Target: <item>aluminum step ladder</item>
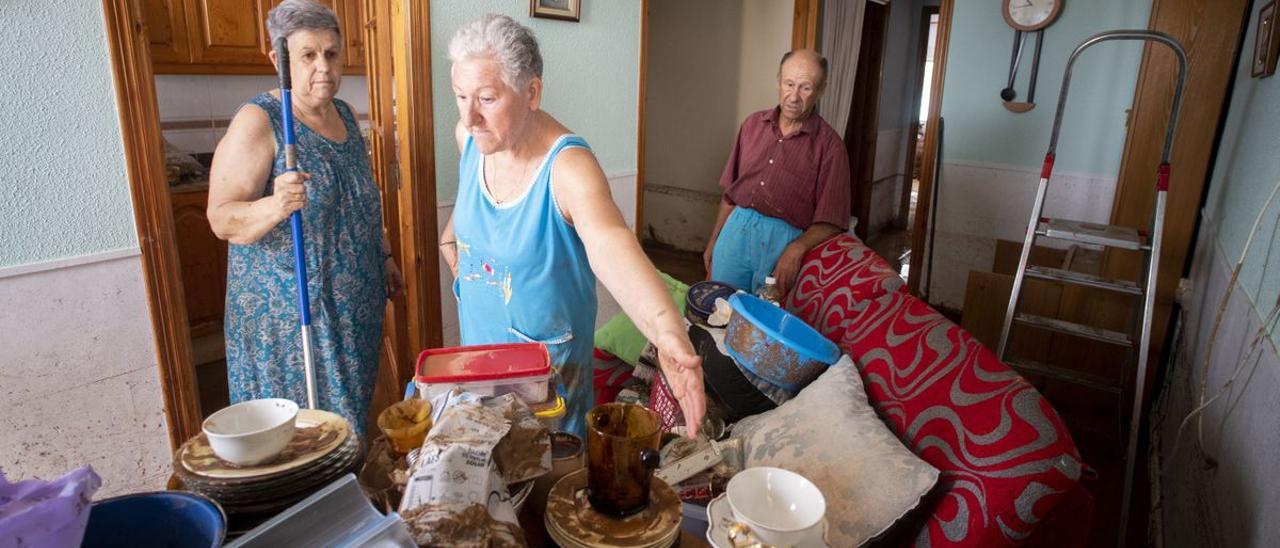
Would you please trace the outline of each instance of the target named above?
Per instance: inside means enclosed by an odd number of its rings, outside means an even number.
[[[1124,546],[1130,507],[1150,343],[1158,260],[1160,256],[1170,172],[1170,156],[1186,75],[1186,56],[1181,44],[1164,33],[1142,30],[1118,30],[1099,33],[1082,42],[1072,53],[1065,69],[1051,136],[1002,327],[997,354],[1008,365],[1023,372],[1071,382],[1123,396],[1121,387],[1103,379],[1066,369],[1006,356],[1012,325],[1017,324],[1125,347],[1130,365],[1136,370],[1126,457],[1119,545]],[[1113,40],[1150,41],[1163,44],[1173,50],[1178,60],[1179,70],[1161,161],[1156,172],[1156,202],[1149,230],[1043,217],[1047,188],[1053,172],[1055,152],[1068,95],[1073,65],[1082,52],[1093,45]],[[1130,333],[1120,332],[1019,312],[1018,307],[1024,280],[1028,277],[1107,290],[1143,299],[1140,314],[1135,311]],[[1058,269],[1027,265],[1031,250],[1040,238],[1072,242],[1079,244],[1137,251],[1143,254],[1143,284]]]

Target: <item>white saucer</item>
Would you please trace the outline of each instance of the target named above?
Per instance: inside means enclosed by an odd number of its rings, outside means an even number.
[[[706,536],[708,542],[715,548],[733,548],[733,544],[729,536],[729,530],[734,524],[733,513],[726,496],[722,494],[710,502],[707,507],[708,525]],[[810,537],[795,545],[796,548],[829,548],[826,540],[828,524],[825,518],[821,522],[821,527],[815,527]]]

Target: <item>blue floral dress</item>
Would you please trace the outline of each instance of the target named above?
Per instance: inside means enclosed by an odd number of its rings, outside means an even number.
[[[366,148],[349,105],[341,101],[334,101],[348,133],[344,142],[333,142],[294,119],[299,169],[313,176],[306,184],[308,204],[302,211],[303,218],[318,408],[343,415],[362,436],[371,402],[383,324],[385,295],[380,196],[373,179]],[[225,325],[227,364],[231,402],[279,396],[306,405],[306,390],[290,226],[286,219],[252,245],[229,244]],[[277,143],[281,143],[281,101],[266,92],[249,101],[268,113]],[[271,195],[273,178],[285,171],[283,147],[279,148],[264,195]]]

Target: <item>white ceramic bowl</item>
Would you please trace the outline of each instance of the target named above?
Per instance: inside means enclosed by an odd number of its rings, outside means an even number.
[[[800,475],[784,469],[768,467],[756,467],[747,469],[732,477],[726,488],[726,496],[735,519],[748,526],[756,537],[765,543],[777,545],[794,545],[809,537],[812,529],[820,527],[825,514],[825,499],[821,492],[812,482]]]
[[[220,458],[235,465],[248,466],[263,463],[275,457],[286,447],[293,437],[299,406],[291,400],[275,398],[251,400],[232,405],[213,414],[203,422],[202,428],[209,441],[212,451]]]

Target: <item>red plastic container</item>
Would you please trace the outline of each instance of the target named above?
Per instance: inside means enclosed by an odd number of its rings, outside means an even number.
[[[414,371],[420,397],[428,399],[454,388],[484,396],[498,396],[512,392],[528,405],[543,403],[548,399],[551,370],[549,353],[542,343],[513,343],[433,349],[424,350],[419,356]]]

